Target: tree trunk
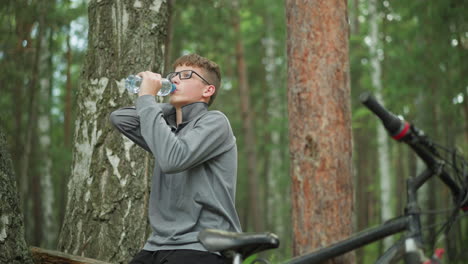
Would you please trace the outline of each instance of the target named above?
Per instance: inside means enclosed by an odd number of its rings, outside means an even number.
[[[464,100],[462,105],[463,107],[464,125],[464,134],[463,132],[466,144],[468,141],[468,92],[467,90],[467,95]]]
[[[286,237],[290,235],[288,227],[289,219],[284,217],[286,213],[280,204],[290,204],[289,196],[286,196],[288,189],[285,185],[280,182],[284,175],[281,169],[285,161],[281,157],[280,129],[277,124],[281,124],[282,115],[285,111],[282,112],[280,90],[284,87],[284,83],[278,73],[278,67],[275,62],[278,56],[278,43],[274,36],[274,16],[268,7],[266,11],[264,18],[266,25],[266,36],[262,42],[265,54],[264,60],[265,78],[266,88],[263,93],[264,97],[264,126],[270,129],[265,129],[264,142],[265,150],[262,155],[265,159],[264,163],[265,187],[265,211],[267,230],[273,230],[275,227],[275,233],[282,237],[282,241],[286,240]]]
[[[42,222],[41,194],[40,190],[41,180],[36,170],[34,157],[37,150],[37,146],[36,139],[38,135],[37,130],[39,111],[39,92],[40,58],[42,51],[43,38],[44,34],[46,5],[44,2],[37,4],[38,24],[37,33],[34,44],[34,50],[31,71],[31,79],[28,85],[28,90],[27,95],[28,101],[26,131],[26,135],[20,173],[20,178],[23,185],[20,194],[24,200],[23,208],[25,216],[26,239],[33,244],[39,244],[42,239],[43,232],[41,228]]]
[[[39,264],[110,264],[110,263],[82,257],[72,255],[57,251],[47,250],[40,248],[35,247],[31,247],[30,250],[34,263]]]
[[[13,74],[11,75],[13,84],[10,93],[13,94],[15,122],[14,132],[15,136],[15,142],[12,153],[16,176],[19,177],[18,182],[18,187],[20,198],[20,202],[22,210],[24,209],[25,200],[24,193],[27,193],[27,179],[20,178],[24,154],[25,138],[26,130],[24,124],[25,111],[27,111],[25,94],[26,88],[24,84],[30,77]],[[16,35],[16,43],[13,56],[12,55],[13,65],[16,72],[25,73],[30,71],[31,62],[26,50],[30,49],[30,48],[33,23],[25,14],[24,10],[31,6],[23,0],[14,1],[14,8],[15,14],[14,19],[14,23]]]
[[[351,234],[352,230],[353,193],[352,186],[352,144],[350,98],[348,44],[349,33],[346,1],[302,1],[286,0],[287,25],[288,85],[289,127],[292,186],[294,245],[293,246],[294,255],[303,254],[314,249],[328,245]],[[349,254],[332,260],[332,263],[352,263],[353,255]]]
[[[23,216],[20,209],[15,177],[14,175],[12,163],[6,143],[6,139],[1,128],[0,129],[0,195],[1,199],[0,208],[0,263],[9,263],[14,264],[33,263],[25,240],[24,233]]]
[[[360,14],[359,4],[359,0],[352,0],[352,7],[350,11],[350,28],[351,34],[355,35],[359,35],[359,28],[360,30],[359,24],[359,20],[358,18]]]
[[[55,241],[57,237],[58,223],[53,213],[54,199],[54,191],[52,183],[52,161],[50,153],[51,143],[51,117],[50,113],[51,97],[51,93],[52,89],[51,85],[51,81],[53,77],[52,64],[51,45],[53,40],[51,39],[52,32],[49,27],[42,41],[43,52],[41,52],[40,61],[41,67],[39,84],[40,86],[40,106],[38,126],[39,141],[39,145],[41,161],[39,164],[40,170],[41,195],[42,199],[41,201],[43,212],[42,226],[40,228],[43,232],[43,238],[40,244],[42,247],[51,248],[55,248]]]
[[[431,91],[431,95],[429,98],[429,108],[432,112],[430,116],[431,118],[431,123],[429,127],[431,127],[430,137],[436,139],[442,139],[442,134],[441,127],[442,122],[441,113],[442,112],[436,99],[440,95],[437,88],[438,87],[436,79],[429,88]],[[428,228],[426,238],[428,245],[432,247],[435,244],[438,231],[437,224],[438,215],[434,214],[429,214],[427,218],[427,224]],[[437,190],[440,185],[441,184],[433,179],[426,183],[427,187],[427,208],[437,208],[438,200],[441,200],[441,197],[436,197]],[[441,142],[441,140],[437,140],[435,141]]]
[[[64,143],[67,148],[71,148],[71,138],[72,136],[71,129],[72,110],[71,112],[72,105],[72,83],[71,76],[72,56],[72,52],[70,42],[70,33],[71,29],[69,24],[66,39],[66,47],[67,45],[66,58],[67,63],[66,70],[66,85],[64,117]]]
[[[390,201],[392,194],[392,182],[390,170],[390,155],[388,143],[388,134],[383,126],[378,122],[377,132],[378,150],[378,162],[380,170],[380,193],[381,215],[381,221],[384,222],[390,219],[393,215],[392,205]],[[382,74],[381,65],[378,53],[383,51],[379,40],[379,22],[380,24],[379,14],[377,8],[377,0],[369,0],[370,26],[370,36],[371,42],[369,46],[370,51],[371,71],[371,75],[372,85],[375,90],[375,98],[383,105],[385,105],[383,96],[382,95]],[[392,238],[391,236],[384,239],[383,246],[386,249],[392,244]]]
[[[253,114],[252,108],[250,102],[250,89],[248,84],[247,67],[245,63],[242,35],[240,29],[239,4],[238,0],[233,0],[234,20],[234,31],[236,35],[236,54],[237,70],[239,81],[239,88],[241,108],[242,124],[244,139],[244,144],[247,156],[247,175],[249,186],[248,194],[249,206],[249,219],[253,224],[252,226],[254,231],[261,231],[263,228],[263,215],[261,212],[261,203],[259,193],[258,175],[256,171],[257,160],[256,153],[255,133],[254,131],[252,114]]]
[[[111,111],[131,103],[136,98],[129,94],[124,87],[124,78],[129,74],[147,70],[160,72],[164,58],[162,50],[166,36],[167,10],[166,1],[132,1],[128,0],[110,1],[91,0],[89,4],[89,23],[88,52],[81,78],[81,86],[77,94],[77,115],[75,125],[72,172],[68,186],[67,208],[59,240],[59,249],[64,252],[115,263],[127,263],[133,254],[139,251],[146,241],[149,229],[147,223],[147,203],[151,170],[148,154],[112,128],[108,118]]]
[[[372,130],[366,127],[362,127],[353,131],[354,137],[354,149],[356,164],[355,175],[355,186],[359,186],[359,190],[355,191],[356,206],[355,208],[356,226],[358,231],[364,230],[364,229],[369,227],[374,215],[375,200],[377,200],[376,189],[371,187],[373,182],[375,181],[375,171],[377,170],[375,162],[368,162],[376,159],[376,152],[375,147],[369,139],[375,137],[376,133]],[[366,255],[366,248],[361,248],[356,251],[356,263],[363,263]]]
[[[72,51],[70,43],[70,24],[66,25],[67,33],[65,41],[66,45],[66,51],[64,56],[66,60],[66,72],[65,95],[63,101],[64,106],[63,117],[63,141],[64,149],[72,151],[71,140],[73,135],[71,131],[72,109],[73,100],[72,97],[73,89],[72,85],[71,68],[73,63],[72,60]],[[59,225],[62,226],[65,215],[67,194],[67,189],[60,189],[58,196],[59,197],[58,204],[59,212],[58,216],[59,220]],[[58,183],[59,186],[65,186],[69,179],[69,175],[64,174],[63,176],[59,178]]]
[[[168,10],[167,34],[164,47],[164,74],[166,74],[170,72],[172,67],[172,49],[174,25],[174,16],[175,18],[174,12],[174,8],[176,0],[167,0]]]

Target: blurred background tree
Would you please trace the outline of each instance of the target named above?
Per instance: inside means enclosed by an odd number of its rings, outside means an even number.
[[[16,174],[22,207],[25,217],[26,237],[29,244],[51,248],[55,248],[59,229],[63,217],[66,198],[66,186],[70,172],[72,126],[74,118],[73,105],[79,75],[86,46],[87,22],[85,2],[73,1],[28,1],[7,1],[0,6],[1,33],[0,48],[0,93],[1,125],[4,129],[10,149]]]
[[[404,178],[414,175],[421,170],[414,155],[403,145],[389,141],[389,177],[393,186],[388,204],[380,205],[380,172],[377,160],[377,119],[359,104],[358,95],[365,90],[374,91],[372,61],[378,61],[381,68],[381,93],[387,108],[417,124],[441,144],[456,147],[468,157],[468,24],[467,20],[468,2],[455,0],[398,2],[392,1],[376,1],[373,9],[369,0],[349,0],[348,4],[350,28],[350,55],[355,198],[355,230],[380,223],[383,206],[394,216],[401,212],[404,199],[400,192],[404,185]],[[275,261],[292,255],[292,236],[288,140],[285,1],[255,1],[239,0],[237,7],[227,0],[173,0],[165,65],[181,55],[196,52],[219,63],[223,72],[222,88],[212,108],[221,110],[230,118],[239,146],[239,166],[237,196],[237,207],[245,231],[268,230],[277,233],[281,239],[281,248],[268,254]],[[0,123],[6,136],[17,178],[25,221],[25,232],[28,245],[56,249],[59,229],[64,218],[67,185],[71,170],[77,91],[87,45],[87,0],[8,0],[0,6]],[[468,225],[465,221],[456,225],[453,233],[434,239],[438,226],[427,230],[428,240],[437,245],[445,244],[452,264],[468,259],[467,252],[459,247],[468,244]],[[435,180],[428,185],[423,198],[427,206],[446,207],[449,202],[449,193]],[[376,243],[357,252],[357,263],[372,263],[384,247]],[[240,90],[242,86],[236,46],[240,41],[242,45],[248,90]],[[423,218],[430,223],[440,224],[441,215]],[[245,113],[251,116],[250,133],[245,130]],[[249,98],[247,113],[241,109],[244,96]],[[256,218],[251,211],[254,198],[259,209]],[[371,34],[371,23],[379,27],[376,35]],[[250,154],[255,153],[255,164],[249,164]],[[253,176],[257,187],[249,186]],[[170,72],[169,66],[165,66],[164,73]]]

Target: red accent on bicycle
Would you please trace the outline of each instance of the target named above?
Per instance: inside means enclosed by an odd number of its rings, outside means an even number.
[[[432,259],[426,261],[422,264],[437,264],[442,262],[440,262],[442,259],[443,255],[445,252],[446,251],[442,248],[437,248],[435,251],[433,256]]]
[[[392,139],[399,140],[406,136],[410,128],[410,124],[407,122],[405,122],[404,125],[403,129],[396,135],[391,137],[394,138]]]

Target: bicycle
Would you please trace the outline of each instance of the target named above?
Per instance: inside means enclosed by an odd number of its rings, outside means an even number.
[[[373,242],[381,240],[388,236],[404,232],[404,237],[392,245],[375,263],[381,264],[390,263],[401,260],[411,264],[423,264],[439,263],[443,250],[436,250],[434,256],[428,257],[424,254],[422,228],[420,218],[421,212],[418,204],[417,193],[418,189],[431,178],[435,176],[439,177],[446,186],[450,189],[455,206],[443,229],[448,230],[457,219],[460,209],[465,211],[464,216],[468,214],[468,162],[455,152],[451,153],[452,161],[442,157],[439,153],[439,149],[448,150],[433,142],[417,127],[399,118],[387,110],[369,93],[362,93],[359,100],[376,115],[378,116],[393,139],[407,144],[422,160],[426,166],[426,170],[417,176],[406,180],[407,201],[404,214],[386,222],[376,227],[367,229],[326,247],[304,255],[296,257],[285,263],[291,264],[320,263],[364,246]],[[261,251],[279,247],[279,238],[274,233],[237,233],[208,229],[201,232],[198,237],[207,250],[213,252],[220,252],[235,264],[242,264],[242,259]],[[455,175],[450,175],[447,169],[449,165]],[[269,263],[265,260],[258,259],[258,262]]]

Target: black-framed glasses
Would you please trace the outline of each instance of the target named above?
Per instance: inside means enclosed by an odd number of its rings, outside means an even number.
[[[172,82],[172,79],[176,77],[177,76],[179,76],[180,80],[184,80],[189,79],[192,77],[192,74],[195,74],[203,80],[206,84],[211,85],[208,81],[199,74],[196,72],[192,70],[182,70],[184,71],[176,72],[172,72],[168,74],[166,78]]]

